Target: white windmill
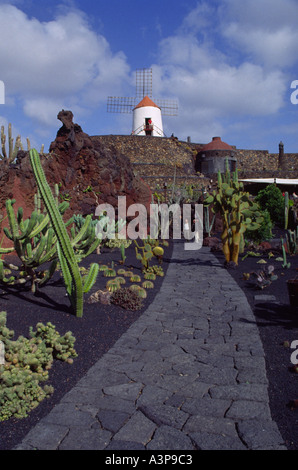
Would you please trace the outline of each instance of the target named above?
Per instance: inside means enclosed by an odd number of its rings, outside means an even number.
[[[163,130],[162,115],[175,116],[178,114],[178,103],[174,100],[152,100],[152,69],[136,69],[136,97],[108,97],[107,106],[107,111],[113,113],[133,113],[132,134],[135,135],[146,135],[158,137],[164,137],[165,135]]]

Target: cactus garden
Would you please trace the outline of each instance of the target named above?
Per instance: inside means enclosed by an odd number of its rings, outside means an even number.
[[[130,325],[141,315],[160,289],[169,263],[172,247],[158,240],[153,244],[150,239],[138,242],[139,249],[146,247],[147,262],[145,266],[141,257],[137,256],[135,243],[128,240],[108,239],[102,240],[95,237],[95,226],[90,217],[74,213],[71,217],[65,216],[70,203],[59,198],[59,187],[48,185],[41,166],[39,154],[33,149],[30,153],[31,162],[37,182],[33,212],[26,218],[22,207],[17,207],[14,199],[7,200],[5,216],[7,223],[2,232],[2,239],[7,239],[6,248],[1,248],[0,269],[1,284],[0,289],[0,338],[5,348],[5,363],[0,366],[0,441],[4,448],[11,446],[42,417],[113,344]]]
[[[1,232],[0,249],[0,338],[5,348],[4,363],[0,364],[0,439],[3,435],[3,449],[12,446],[37,423],[116,341],[150,304],[160,290],[170,262],[173,243],[159,238],[129,239],[97,237],[96,226],[106,219],[70,211],[70,201],[61,190],[58,183],[50,184],[45,174],[40,154],[33,148],[29,153],[35,185],[34,208],[29,214],[12,197],[6,200],[5,211],[0,221],[6,222]],[[287,374],[297,374],[285,365],[288,355],[285,345],[293,340],[298,327],[297,301],[289,297],[287,281],[298,279],[298,232],[295,211],[288,193],[280,194],[275,188],[268,188],[253,197],[239,180],[237,172],[231,173],[227,167],[225,172],[217,174],[217,183],[207,191],[198,191],[194,200],[194,192],[188,191],[188,201],[204,203],[204,245],[209,246],[216,256],[222,269],[227,269],[244,292],[254,312],[266,352],[278,366],[279,380],[287,380]],[[269,380],[276,380],[274,365],[269,364]],[[280,398],[277,393],[272,399],[277,408]],[[93,192],[89,184],[83,192]],[[179,192],[179,204],[185,202]],[[118,220],[119,232],[123,221]],[[176,200],[172,190],[172,203]]]

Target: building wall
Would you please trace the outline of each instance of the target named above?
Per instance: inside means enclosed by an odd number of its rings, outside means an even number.
[[[135,171],[148,183],[152,190],[156,190],[156,186],[162,187],[166,181],[169,185],[173,181],[176,167],[176,184],[206,184],[209,178],[197,172],[195,168],[196,155],[205,144],[180,141],[176,138],[159,138],[147,136],[122,136],[108,135],[106,136],[96,136],[103,144],[111,149],[115,148],[129,157]],[[237,149],[233,146],[233,155],[237,160],[237,167],[240,171],[239,173],[241,177],[270,177],[274,176],[279,177],[297,178],[298,174],[298,154],[284,154],[283,159],[284,163],[283,168],[279,168],[279,153],[271,154],[266,150],[255,150]]]

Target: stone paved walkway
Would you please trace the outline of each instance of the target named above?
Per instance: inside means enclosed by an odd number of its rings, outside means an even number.
[[[253,313],[243,293],[234,280],[207,247],[197,251],[185,251],[183,242],[175,242],[172,259],[160,291],[151,305],[116,343],[88,372],[48,415],[39,422],[15,449],[62,450],[224,450],[282,450],[286,449],[276,424],[270,414],[264,353]]]

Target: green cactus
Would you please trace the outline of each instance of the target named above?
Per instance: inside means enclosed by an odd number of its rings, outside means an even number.
[[[87,245],[87,255],[90,251],[90,240],[88,235],[87,240],[82,238],[88,233],[91,216],[84,224],[79,235],[74,238],[71,242],[61,215],[57,207],[54,197],[46,179],[40,160],[38,152],[34,149],[29,151],[30,160],[37,186],[51,222],[52,227],[55,233],[57,240],[57,253],[65,284],[70,301],[77,317],[82,317],[83,313],[83,293],[88,291],[95,282],[99,267],[91,266],[88,278],[83,284],[76,257],[73,246],[78,243],[83,239],[80,249],[80,253]],[[95,243],[92,247],[99,241],[96,239]]]
[[[213,191],[213,193],[208,195],[204,202],[207,206],[212,205],[212,209],[214,213],[220,213],[223,221],[223,229],[221,237],[223,245],[223,252],[227,263],[233,262],[236,265],[238,265],[238,258],[244,243],[243,237],[246,230],[254,230],[258,228],[263,219],[258,211],[258,206],[251,201],[249,193],[244,191],[243,183],[238,181],[237,171],[231,175],[227,168],[225,174],[218,173],[218,180],[217,191]]]
[[[144,269],[148,269],[149,265],[149,261],[152,259],[153,255],[151,244],[146,241],[144,241],[144,245],[143,246],[139,246],[136,240],[134,240],[135,245],[136,258],[141,261],[142,264]],[[141,253],[139,251],[140,249]]]
[[[107,268],[108,270],[108,266],[106,265],[99,265],[99,271],[104,272]]]
[[[144,290],[146,289],[140,286],[137,287],[139,288],[135,290],[138,295],[141,299],[143,299],[147,298],[147,294],[148,295],[146,290]]]
[[[107,268],[104,272],[104,277],[115,277],[117,274],[115,269],[111,267],[112,268]]]
[[[55,326],[50,323],[45,324],[37,323],[35,331],[31,326],[29,339],[22,336],[13,341],[14,332],[6,327],[6,312],[0,312],[0,340],[3,342],[5,350],[5,363],[0,366],[0,421],[4,421],[12,417],[17,418],[23,418],[27,416],[30,411],[38,406],[41,401],[53,392],[53,388],[47,385],[43,387],[39,384],[49,379],[49,371],[55,359],[67,362],[72,363],[77,354],[74,348],[75,339],[71,332],[67,332],[63,337],[56,331]]]
[[[298,239],[298,227],[297,225],[296,230],[292,230],[288,229],[286,235],[286,243],[287,249],[289,254],[292,255],[298,254],[298,245],[297,247]]]
[[[144,274],[144,278],[147,280],[155,280],[156,278],[156,274],[152,272],[147,272]]]
[[[109,292],[114,292],[121,288],[120,283],[117,279],[111,279],[113,280],[109,280],[106,284],[106,287]]]
[[[285,192],[284,199],[284,228],[287,229],[288,227],[289,209],[289,196],[288,192]]]
[[[284,240],[283,239],[281,240],[282,244],[282,248],[283,260],[282,267],[285,268],[290,268],[291,264],[290,262],[287,262],[287,260],[285,246]]]
[[[147,280],[143,282],[142,285],[143,288],[148,289],[154,288],[154,283],[152,281],[148,280]]]
[[[120,268],[119,270],[118,268],[117,274],[121,276],[125,275],[126,270],[124,268]]]
[[[127,270],[126,270],[121,274],[125,277],[129,277],[129,278],[133,275],[133,271]],[[118,272],[119,274],[119,271]]]
[[[123,243],[121,243],[120,247],[121,259],[121,263],[124,264],[126,259],[125,252],[125,244]]]
[[[23,220],[23,209],[19,207],[16,218],[13,208],[14,200],[6,200],[6,207],[9,223],[9,228],[4,228],[5,235],[13,242],[14,246],[8,249],[4,249],[0,248],[0,254],[10,251],[11,252],[15,250],[21,261],[21,267],[13,267],[14,270],[18,271],[18,276],[15,277],[14,283],[22,283],[27,280],[30,280],[32,293],[36,291],[36,286],[44,284],[51,276],[55,270],[57,254],[56,253],[56,238],[53,230],[49,225],[49,219],[46,215],[33,211],[29,219]],[[36,268],[47,262],[52,263],[49,269],[37,272]],[[64,205],[58,208],[63,213],[66,208]],[[3,261],[3,266],[10,267],[6,261]],[[1,280],[5,282],[4,278],[0,277]]]
[[[14,146],[14,140],[12,137],[12,127],[10,122],[8,125],[8,154],[7,156],[6,147],[6,137],[5,133],[4,126],[1,126],[1,138],[2,156],[0,153],[0,158],[8,163],[12,163],[15,159],[19,150],[22,149],[21,139],[19,135],[17,136],[16,141]]]

